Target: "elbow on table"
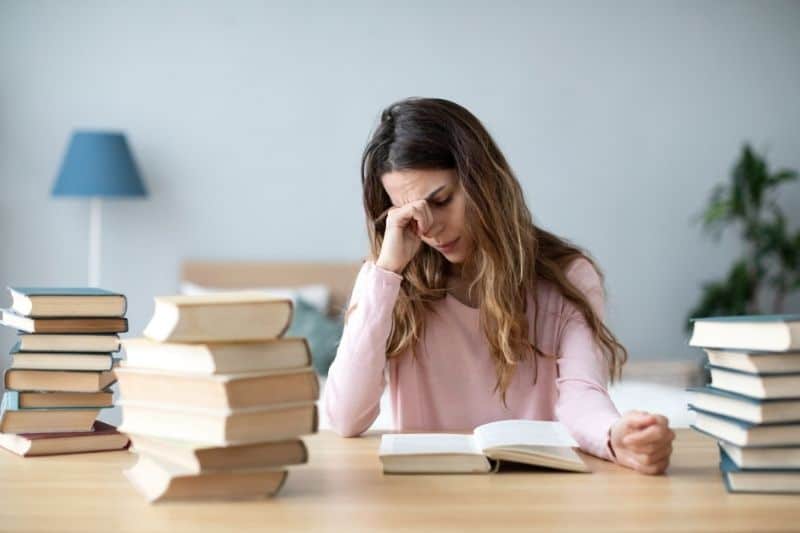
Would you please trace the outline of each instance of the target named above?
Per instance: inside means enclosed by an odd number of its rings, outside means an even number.
[[[329,417],[331,427],[339,436],[347,438],[357,437],[364,433],[366,429],[361,425],[356,424],[354,420],[344,420],[331,418]]]

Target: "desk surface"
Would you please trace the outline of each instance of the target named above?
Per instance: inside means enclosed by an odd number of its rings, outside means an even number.
[[[136,457],[126,451],[22,459],[0,449],[0,531],[126,532],[131,531],[263,531],[270,528],[293,529],[367,530],[420,528],[437,530],[470,528],[492,530],[514,526],[548,531],[562,529],[622,530],[797,531],[800,523],[800,498],[793,496],[727,494],[720,477],[715,442],[689,430],[678,430],[672,464],[666,476],[648,477],[586,455],[593,475],[545,472],[508,472],[491,475],[383,476],[377,456],[379,435],[346,440],[326,431],[306,438],[310,453],[309,464],[292,468],[287,482],[277,499],[249,502],[147,504],[121,474],[123,469],[133,463]]]

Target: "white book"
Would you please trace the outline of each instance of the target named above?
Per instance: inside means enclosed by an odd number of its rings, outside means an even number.
[[[575,472],[589,472],[588,468],[574,449],[578,445],[561,423],[548,421],[514,420],[504,420],[479,426],[470,434],[435,433],[421,434],[387,434],[382,436],[379,454],[385,473],[489,473],[497,470],[502,461],[506,461]]]

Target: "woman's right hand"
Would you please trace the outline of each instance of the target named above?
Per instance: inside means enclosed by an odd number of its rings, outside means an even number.
[[[376,266],[400,274],[419,250],[422,243],[421,236],[426,236],[433,224],[433,214],[426,200],[422,199],[399,207],[394,207],[390,209],[386,217],[386,228],[380,254],[376,262]]]

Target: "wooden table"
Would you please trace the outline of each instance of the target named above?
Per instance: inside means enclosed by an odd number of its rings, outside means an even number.
[[[311,457],[309,464],[292,468],[286,485],[276,499],[251,502],[147,504],[121,474],[136,458],[126,451],[23,459],[0,450],[0,530],[18,533],[30,531],[52,532],[203,531],[251,531],[305,529],[342,531],[407,529],[444,530],[523,528],[527,530],[565,530],[782,531],[800,531],[800,496],[726,494],[718,469],[715,442],[689,430],[678,430],[672,464],[666,476],[645,476],[587,456],[593,475],[545,472],[506,472],[493,475],[383,476],[377,456],[378,434],[356,439],[342,439],[327,431],[307,438]]]

